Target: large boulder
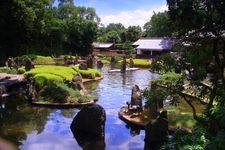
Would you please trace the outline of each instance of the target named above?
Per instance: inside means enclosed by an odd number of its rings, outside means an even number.
[[[145,138],[145,142],[146,140],[149,141],[163,141],[167,140],[168,132],[168,126],[167,111],[162,111],[158,117],[154,120],[148,123],[145,130],[146,133]]]
[[[84,106],[81,110],[75,117],[70,127],[73,133],[79,132],[83,132],[91,135],[100,136],[104,137],[104,133],[105,125],[106,115],[105,111],[103,107],[97,104],[92,104],[94,105]]]
[[[145,130],[145,147],[153,146],[153,144],[158,143],[162,143],[166,141],[168,137],[168,126],[167,111],[162,111],[158,117],[154,120],[148,123]]]

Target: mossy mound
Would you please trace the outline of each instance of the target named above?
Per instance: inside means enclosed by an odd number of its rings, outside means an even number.
[[[66,84],[57,82],[53,82],[49,84],[48,84],[42,88],[42,89],[39,93],[37,100],[37,102],[50,103],[58,103],[62,104],[67,103],[73,104],[80,103],[86,103],[91,101],[96,98],[92,96],[85,96],[81,95],[79,91],[77,90],[75,90],[67,86]]]
[[[150,68],[151,63],[152,62],[146,59],[133,59],[134,65],[135,67],[146,68]],[[125,60],[129,63],[129,59]]]
[[[48,83],[53,81],[58,82],[63,82],[65,80],[72,80],[74,74],[77,74],[77,71],[76,71],[70,67],[61,66],[43,65],[36,65],[34,69],[32,69],[24,74],[26,76],[33,76],[35,81],[35,85],[39,87],[42,87]]]
[[[0,73],[14,74],[17,74],[17,70],[15,69],[11,69],[8,67],[0,67]]]
[[[54,65],[55,63],[54,59],[52,57],[48,56],[43,56],[31,54],[27,55],[24,55],[19,57],[20,60],[26,61],[27,59],[31,59],[34,64],[37,65]]]
[[[92,69],[88,68],[88,70],[80,70],[78,66],[72,66],[74,67],[70,67],[72,68],[76,71],[80,73],[83,78],[94,79],[97,77],[101,77],[101,73],[97,70],[96,69]]]

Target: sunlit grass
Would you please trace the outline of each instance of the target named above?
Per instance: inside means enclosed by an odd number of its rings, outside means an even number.
[[[151,63],[152,62],[146,59],[133,59],[134,63],[135,68],[136,67],[145,68],[150,68]],[[129,62],[129,59],[126,61]]]
[[[72,68],[76,71],[80,73],[83,78],[95,79],[95,77],[101,77],[101,73],[97,70],[96,69],[92,69],[88,68],[88,70],[80,70],[78,66],[72,66],[74,67],[70,67]]]
[[[169,125],[177,127],[181,127],[190,128],[190,129],[194,127],[192,126],[194,126],[196,122],[193,118],[192,113],[186,112],[181,112],[175,110],[175,109],[173,110],[168,110],[168,117]]]
[[[16,74],[17,73],[16,69],[11,69],[8,67],[0,67],[0,73],[5,73],[12,74]]]
[[[73,69],[69,67],[62,66],[58,66],[44,65],[36,65],[34,69],[32,69],[24,74],[26,75],[24,76],[30,75],[34,76],[41,73],[47,74],[51,74],[61,77],[63,79],[72,80],[74,74],[77,74],[77,72]]]

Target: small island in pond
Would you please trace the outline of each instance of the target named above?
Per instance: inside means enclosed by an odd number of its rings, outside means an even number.
[[[2,78],[1,81],[5,81],[1,83],[6,86],[12,82],[10,79],[13,79],[17,76],[22,77],[21,81],[17,80],[14,80],[13,84],[23,81],[23,85],[24,93],[29,102],[33,105],[39,106],[56,107],[75,107],[92,104],[97,101],[97,97],[88,93],[83,84],[83,83],[87,82],[100,80],[103,78],[100,72],[96,69],[88,68],[86,61],[76,62],[76,64],[68,64],[68,57],[65,61],[65,64],[59,65],[48,64],[49,60],[44,64],[39,64],[36,59],[31,60],[27,55],[27,59],[22,59],[26,56],[20,56],[21,62],[17,68],[18,75],[1,74]],[[16,66],[10,66],[4,68],[13,68]],[[41,56],[43,62],[45,57]],[[13,63],[9,63],[12,65]]]

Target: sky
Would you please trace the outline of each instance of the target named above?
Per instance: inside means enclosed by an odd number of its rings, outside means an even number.
[[[143,27],[145,23],[149,21],[154,12],[162,12],[168,9],[166,4],[166,0],[75,0],[75,5],[78,6],[92,7],[95,8],[97,14],[101,19],[101,23],[105,26],[106,26],[110,23],[122,23],[125,27],[132,26],[136,25],[135,26],[139,25],[139,26]]]

